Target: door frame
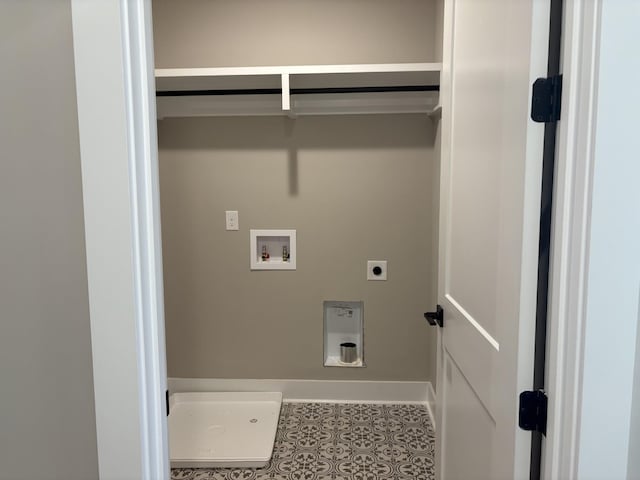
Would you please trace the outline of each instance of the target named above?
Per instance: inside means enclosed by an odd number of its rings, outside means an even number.
[[[81,160],[91,335],[99,476],[103,479],[121,479],[136,478],[151,480],[170,478],[165,395],[167,387],[161,242],[151,0],[127,0],[107,1],[71,0],[75,69]]]
[[[169,479],[169,463],[165,403],[166,378],[156,123],[155,108],[151,0],[120,0],[113,2],[71,0],[84,206],[98,454],[100,478]],[[563,25],[564,46],[563,53],[564,92],[556,159],[557,168],[552,245],[547,376],[550,384],[549,425],[542,466],[546,478],[571,478],[575,470],[579,427],[580,381],[584,355],[581,342],[567,342],[571,338],[583,338],[587,257],[584,249],[587,233],[593,151],[594,118],[592,108],[596,98],[594,67],[597,61],[598,2],[566,1]]]
[[[597,1],[587,2],[570,0],[565,2],[563,29],[563,59],[562,63],[563,85],[562,113],[558,126],[556,161],[556,189],[554,193],[549,290],[547,357],[547,391],[549,395],[547,436],[544,442],[542,471],[545,478],[577,478],[577,452],[580,423],[580,387],[584,358],[583,344],[585,320],[584,307],[588,266],[587,243],[594,153],[594,106],[596,99],[596,81],[595,65],[597,61],[596,39],[598,14]]]
[[[598,125],[601,64],[611,66],[611,58],[602,58],[600,46],[610,33],[603,30],[603,8],[612,8],[605,0],[582,1],[578,0],[565,0],[563,31],[563,94],[561,119],[558,124],[558,139],[556,161],[556,190],[554,194],[554,210],[549,300],[547,350],[547,390],[549,395],[548,432],[543,448],[543,478],[578,478],[581,474],[580,468],[581,458],[589,453],[583,451],[585,440],[591,443],[593,439],[583,423],[585,403],[591,400],[585,393],[585,378],[593,369],[594,362],[609,371],[627,367],[586,348],[586,330],[606,328],[604,318],[594,319],[593,308],[587,305],[604,296],[609,301],[612,292],[589,291],[589,280],[593,278],[592,270],[602,252],[592,252],[590,242],[593,231],[613,233],[606,225],[592,224],[594,180],[619,167],[615,162],[603,163],[600,157],[596,173],[596,139],[608,134],[606,121]],[[629,103],[620,109],[616,122],[629,118],[629,112],[638,107]],[[622,58],[616,72],[608,71],[606,75],[625,75],[626,64]],[[617,202],[632,200],[628,191],[621,190]],[[630,155],[635,155],[629,144],[618,147]],[[604,386],[606,379],[599,383],[607,399],[613,399]],[[629,28],[634,19],[629,17],[628,23],[617,28]],[[622,90],[617,100],[628,101]],[[609,102],[612,93],[602,90]],[[608,473],[619,466],[608,464]],[[605,404],[603,410],[617,408]],[[613,317],[617,313],[612,310],[608,313]],[[608,441],[598,438],[598,444]],[[616,284],[610,288],[616,292]]]

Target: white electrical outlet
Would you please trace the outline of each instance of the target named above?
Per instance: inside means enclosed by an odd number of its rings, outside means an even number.
[[[235,231],[239,230],[239,220],[238,211],[226,211],[226,230],[235,230]]]
[[[387,281],[387,261],[377,260],[372,261],[367,261],[367,280],[376,281]]]

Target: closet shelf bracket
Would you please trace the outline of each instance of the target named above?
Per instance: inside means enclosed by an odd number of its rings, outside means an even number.
[[[290,111],[291,107],[290,88],[290,76],[288,73],[284,73],[281,75],[282,97],[282,111],[286,112]]]

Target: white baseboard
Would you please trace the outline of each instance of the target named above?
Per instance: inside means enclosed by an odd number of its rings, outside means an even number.
[[[435,391],[431,382],[427,382],[427,394],[426,407],[429,413],[430,418],[431,418],[433,426],[435,430],[435,409],[436,395]]]
[[[357,381],[266,379],[208,379],[168,378],[169,392],[200,392],[233,391],[240,392],[247,391],[260,392],[273,391],[282,392],[284,401],[295,402],[381,403],[398,404],[426,404],[432,414],[435,397],[431,382],[398,381]]]

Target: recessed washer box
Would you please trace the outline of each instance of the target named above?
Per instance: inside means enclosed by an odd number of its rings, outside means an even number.
[[[250,229],[250,266],[251,270],[296,270],[296,230],[288,229],[272,229],[268,230]]]

